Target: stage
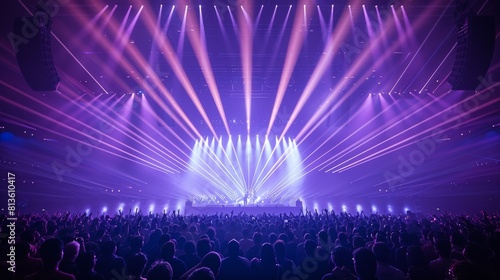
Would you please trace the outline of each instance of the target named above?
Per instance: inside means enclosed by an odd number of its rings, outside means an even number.
[[[249,205],[245,206],[239,205],[240,206],[230,205],[213,205],[195,206],[185,205],[185,215],[197,214],[201,215],[226,214],[230,215],[232,211],[236,215],[242,212],[246,214],[250,214],[254,215],[266,213],[267,214],[288,214],[291,212],[295,215],[299,214],[302,208],[301,206],[288,206],[277,204],[273,205]]]

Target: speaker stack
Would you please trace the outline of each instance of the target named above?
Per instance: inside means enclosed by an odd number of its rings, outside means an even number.
[[[495,46],[495,20],[493,16],[478,16],[474,15],[466,18],[458,31],[458,38],[455,62],[448,80],[451,85],[453,90],[475,90],[481,82],[488,70],[493,54]]]
[[[24,78],[33,91],[52,91],[56,89],[60,81],[58,74],[54,65],[51,49],[51,20],[43,21],[36,17],[24,17],[22,18],[16,18],[14,24],[14,33],[18,40],[15,48],[17,61]]]

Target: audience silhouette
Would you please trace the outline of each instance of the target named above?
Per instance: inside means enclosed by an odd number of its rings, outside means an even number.
[[[18,215],[18,238],[15,245],[16,257],[16,273],[10,273],[7,269],[10,264],[6,254],[0,255],[1,279],[56,280],[183,279],[324,279],[412,280],[425,279],[435,280],[450,279],[500,279],[500,214],[456,215],[445,213],[438,215],[396,215],[390,214],[338,213],[324,210],[311,212],[250,215],[244,213],[236,214],[196,215],[182,216],[179,212],[158,214],[151,213],[144,215],[139,212],[126,214],[120,212],[115,215],[102,215],[61,213],[23,214]],[[9,228],[4,214],[0,218],[2,233]],[[0,252],[8,252],[10,245],[4,242],[0,244]]]

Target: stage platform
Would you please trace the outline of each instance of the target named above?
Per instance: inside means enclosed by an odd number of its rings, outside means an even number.
[[[223,205],[215,205],[195,206],[191,206],[185,205],[185,215],[198,214],[202,215],[225,214],[231,214],[232,210],[236,216],[241,212],[250,215],[250,214],[254,215],[266,213],[267,214],[288,214],[291,212],[295,215],[299,214],[302,207],[300,206],[271,205],[249,205],[245,206]]]

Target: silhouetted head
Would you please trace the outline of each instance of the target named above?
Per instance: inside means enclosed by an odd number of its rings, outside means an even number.
[[[213,251],[208,253],[202,258],[201,265],[209,268],[214,274],[216,276],[218,275],[221,263],[221,258],[219,254]]]
[[[194,255],[196,252],[196,246],[194,242],[192,241],[187,241],[184,245],[184,251],[186,255]]]
[[[261,260],[263,263],[270,264],[270,263],[275,264],[275,253],[273,247],[270,243],[264,243],[261,248],[261,252],[260,250],[261,256]]]
[[[207,238],[202,238],[197,241],[196,250],[199,257],[202,258],[209,252],[212,250],[212,246],[210,240]]]
[[[163,261],[156,261],[149,270],[146,276],[147,280],[171,280],[173,276],[173,270],[169,262]]]
[[[24,241],[20,241],[15,244],[16,256],[18,258],[25,258],[29,256],[30,250],[30,245],[28,242]]]
[[[63,252],[63,244],[61,240],[57,238],[53,238],[46,240],[41,246],[39,252],[40,256],[44,263],[45,264],[52,264],[60,262],[62,258]]]
[[[354,266],[355,270],[358,275],[360,279],[370,279],[374,277],[376,272],[377,266],[377,261],[375,256],[373,252],[366,248],[358,248],[353,252]]]
[[[233,239],[231,240],[230,240],[227,246],[228,254],[230,256],[238,256],[239,254],[240,249],[240,245],[238,241],[234,239]]]
[[[101,253],[104,255],[108,255],[113,254],[116,252],[117,246],[116,248],[116,243],[113,241],[106,241],[108,242],[104,242],[101,247]]]
[[[451,252],[451,244],[449,240],[447,239],[438,239],[436,240],[435,240],[434,244],[436,251],[441,258],[447,258],[450,256]]]
[[[74,241],[72,242],[70,242],[64,246],[64,253],[63,258],[66,260],[74,261],[78,255],[79,253],[80,248],[80,244],[78,242]]]
[[[317,243],[315,241],[311,240],[306,240],[304,245],[304,249],[307,256],[311,257],[314,256],[314,252],[317,246]]]
[[[136,253],[129,258],[126,264],[128,270],[130,275],[133,276],[140,276],[142,273],[144,269],[147,262],[147,257],[142,253]]]
[[[161,255],[162,259],[166,260],[170,260],[174,257],[175,253],[175,243],[172,241],[168,241],[162,246],[161,251]]]
[[[454,264],[450,267],[449,272],[450,279],[463,280],[487,279],[487,276],[483,269],[479,266],[475,264],[465,261],[459,261]]]
[[[345,247],[341,246],[336,246],[332,251],[332,260],[335,265],[335,266],[352,268],[352,254],[350,250]]]
[[[81,253],[78,258],[76,263],[80,271],[90,271],[94,268],[96,263],[95,254],[93,251],[89,251],[87,252]]]
[[[143,247],[144,243],[144,237],[142,236],[135,236],[131,239],[130,243],[130,247],[134,250],[139,250]]]
[[[195,270],[189,275],[187,279],[190,280],[214,280],[216,279],[214,274],[209,268],[205,267],[202,267]]]
[[[258,245],[262,244],[262,233],[258,232],[255,232],[253,235],[252,240],[253,238],[254,244]]]
[[[286,251],[286,247],[285,243],[281,240],[279,240],[275,242],[274,245],[273,245],[276,256],[282,258],[280,257],[285,257]]]

